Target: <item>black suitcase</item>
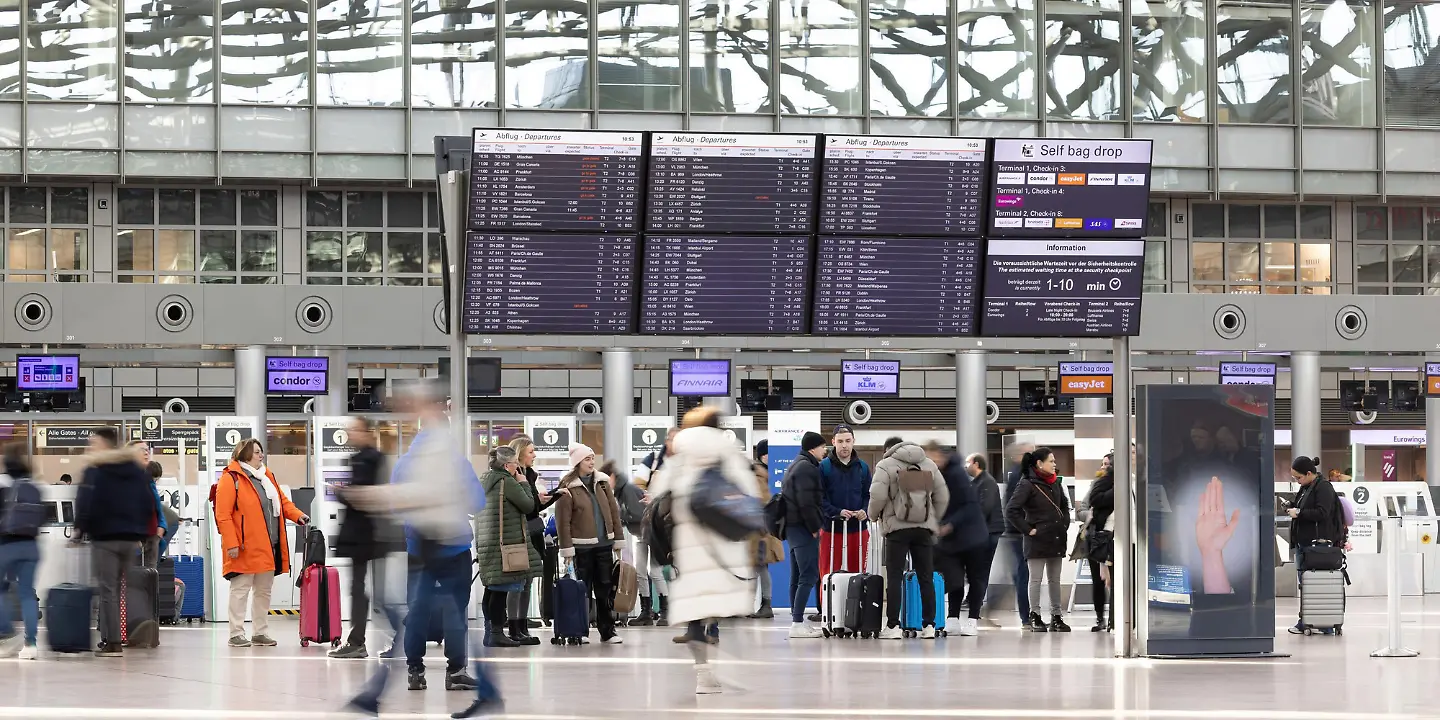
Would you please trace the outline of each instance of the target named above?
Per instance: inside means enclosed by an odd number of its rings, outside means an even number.
[[[554,582],[557,578],[559,573],[559,550],[558,546],[547,544],[542,555],[542,572],[540,612],[541,618],[548,626],[554,618]]]
[[[157,620],[163,625],[173,625],[179,621],[179,607],[177,603],[175,577],[175,560],[170,557],[161,557],[157,566]]]
[[[303,567],[309,567],[313,565],[326,565],[328,552],[324,533],[316,527],[310,527],[307,532],[303,557]]]
[[[52,587],[47,593],[45,600],[45,625],[48,645],[52,651],[60,653],[79,653],[93,651],[92,635],[93,591],[89,586],[67,583]]]
[[[159,607],[158,570],[142,566],[131,566],[125,578],[122,600],[122,616],[124,620],[122,638],[128,647],[139,648],[152,648],[158,646]]]
[[[863,637],[876,637],[881,630],[883,625],[884,581],[883,576],[867,573],[859,573],[850,578],[844,618],[845,627],[851,632]]]

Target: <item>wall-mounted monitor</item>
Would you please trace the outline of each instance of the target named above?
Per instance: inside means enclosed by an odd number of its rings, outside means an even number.
[[[706,397],[729,397],[731,393],[731,362],[727,360],[673,360],[669,362],[670,380],[670,395],[675,396]]]
[[[477,396],[497,396],[501,394],[501,377],[502,363],[499,357],[467,357],[467,395],[472,397]],[[438,360],[440,382],[447,391],[449,387],[450,358],[441,356]]]
[[[841,396],[899,396],[899,383],[900,361],[843,360],[841,370]]]
[[[17,376],[16,389],[20,391],[71,391],[79,389],[79,355],[63,355],[29,356],[23,355],[16,358]]]
[[[1277,365],[1274,363],[1234,362],[1225,362],[1220,364],[1220,380],[1222,385],[1274,385]]]
[[[271,356],[266,358],[266,392],[271,394],[305,395],[310,396],[327,394],[329,362],[328,357],[305,357]]]

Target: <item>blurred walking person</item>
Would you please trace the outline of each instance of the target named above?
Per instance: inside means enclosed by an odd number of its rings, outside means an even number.
[[[38,659],[37,641],[39,606],[35,585],[36,572],[40,558],[37,538],[46,519],[42,493],[35,483],[27,459],[28,449],[24,444],[13,443],[6,446],[3,453],[4,476],[0,476],[0,633],[0,658],[18,657],[23,660]],[[15,632],[9,612],[12,605],[4,596],[7,589],[15,594],[23,623],[23,636]]]
[[[352,420],[348,429],[348,443],[357,449],[349,458],[350,484],[337,490],[337,495],[345,510],[343,522],[335,541],[337,556],[350,559],[352,566],[350,589],[352,626],[345,645],[329,653],[330,658],[355,659],[368,657],[367,628],[371,613],[371,600],[366,591],[366,579],[372,569],[376,569],[376,585],[384,581],[374,564],[385,558],[395,544],[397,531],[383,514],[372,514],[348,501],[353,489],[379,486],[389,483],[384,454],[377,449],[373,421],[357,417]]]

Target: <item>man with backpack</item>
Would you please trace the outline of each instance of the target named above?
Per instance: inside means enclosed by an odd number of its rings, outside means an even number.
[[[941,520],[949,504],[949,491],[940,470],[919,445],[895,437],[887,440],[884,458],[876,464],[871,488],[868,515],[878,521],[884,534],[887,594],[887,628],[881,632],[880,639],[901,639],[900,614],[903,604],[903,578],[907,557],[913,564],[920,589],[923,626],[920,637],[927,639],[935,638],[936,601],[934,583],[934,547]]]
[[[38,602],[35,587],[35,577],[39,559],[37,538],[45,517],[42,494],[32,477],[25,455],[27,451],[24,445],[13,444],[6,447],[4,453],[4,476],[0,476],[0,634],[0,658],[18,657],[23,660],[37,660]],[[6,588],[16,594],[24,625],[24,636],[15,633],[10,615],[11,602],[4,597]]]

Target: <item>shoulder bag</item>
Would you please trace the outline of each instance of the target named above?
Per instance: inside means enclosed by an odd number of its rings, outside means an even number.
[[[499,501],[496,505],[499,516],[499,540],[503,573],[515,573],[528,571],[530,567],[529,556],[529,546],[527,542],[523,542],[516,544],[506,544],[504,534],[504,518],[506,513],[505,502],[505,484],[506,480],[502,478],[498,484]]]

